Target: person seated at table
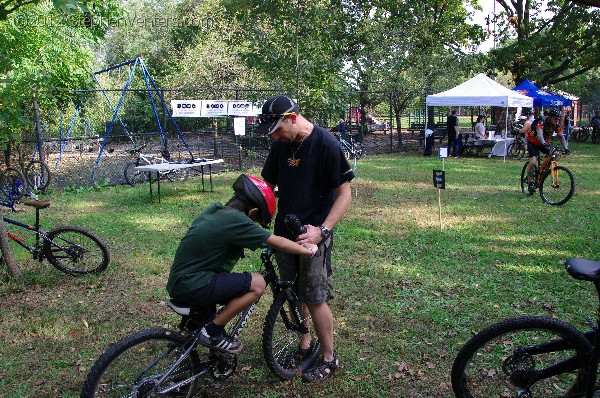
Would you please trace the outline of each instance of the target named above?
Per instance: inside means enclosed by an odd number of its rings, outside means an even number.
[[[483,123],[484,119],[484,115],[480,115],[479,117],[478,115],[477,121],[474,128],[476,137],[477,139],[486,140],[487,138],[486,133],[486,129]]]

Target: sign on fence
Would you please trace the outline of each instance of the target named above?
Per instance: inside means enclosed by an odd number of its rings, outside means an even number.
[[[200,117],[202,101],[198,100],[171,100],[172,114],[173,117]]]

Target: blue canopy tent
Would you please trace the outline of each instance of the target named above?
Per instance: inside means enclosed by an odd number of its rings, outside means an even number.
[[[526,79],[513,89],[513,90],[529,97],[532,97],[534,100],[533,106],[538,107],[555,106],[553,107],[571,106],[572,101],[566,98],[555,95],[547,92],[537,87],[534,83],[527,79]]]

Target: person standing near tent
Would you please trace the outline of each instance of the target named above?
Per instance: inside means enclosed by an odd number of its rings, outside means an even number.
[[[531,130],[527,136],[527,147],[530,158],[527,170],[528,191],[530,195],[535,193],[537,187],[534,178],[534,172],[540,152],[549,155],[552,146],[549,140],[555,132],[559,138],[565,154],[569,154],[570,152],[567,147],[560,121],[562,114],[559,109],[553,108],[547,111],[547,116],[538,118],[533,121]]]
[[[446,125],[447,125],[448,145],[448,151],[452,148],[453,156],[458,159],[459,154],[461,139],[460,135],[459,122],[457,115],[456,117],[457,110],[453,109],[449,115],[448,114]]]
[[[595,115],[590,121],[590,123],[593,129],[592,132],[592,142],[596,142],[597,137],[600,135],[600,111],[596,111]]]

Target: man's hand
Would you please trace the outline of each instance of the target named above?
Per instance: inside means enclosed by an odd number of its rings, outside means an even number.
[[[300,244],[304,246],[306,244],[316,244],[320,243],[322,239],[321,230],[320,228],[315,226],[309,225],[305,225],[307,230],[305,234],[298,236],[297,241]]]

